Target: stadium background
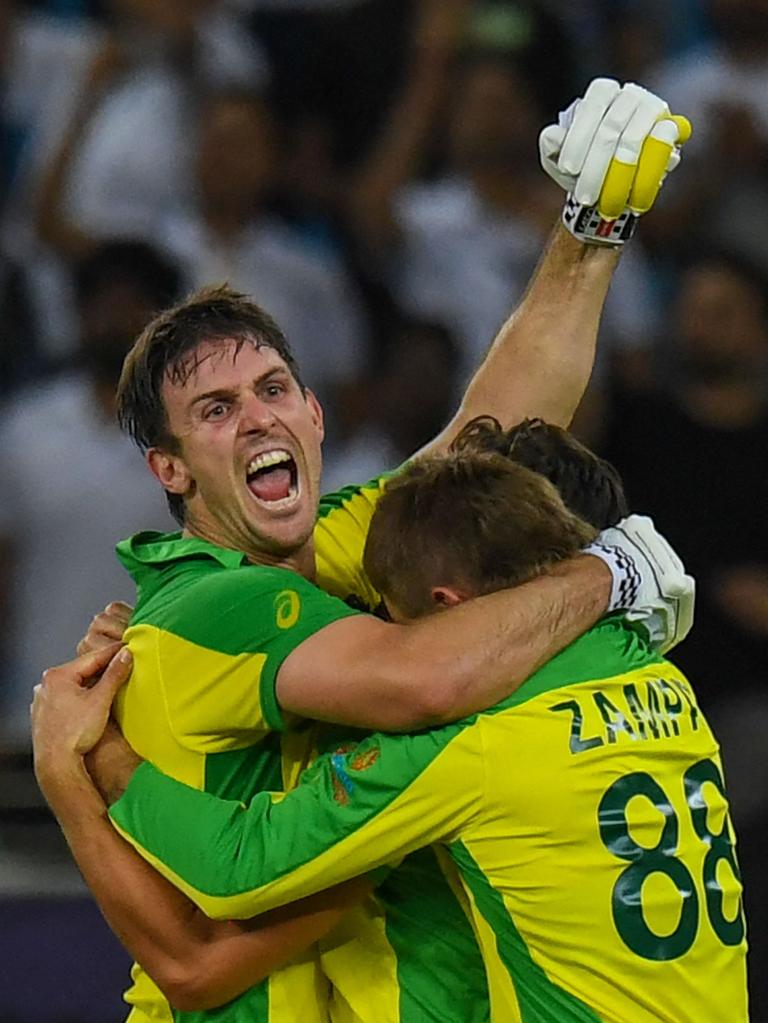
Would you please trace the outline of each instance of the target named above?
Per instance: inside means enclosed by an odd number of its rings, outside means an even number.
[[[152,309],[207,281],[231,280],[275,314],[297,350],[306,378],[330,408],[326,487],[361,480],[414,451],[447,418],[469,372],[523,288],[562,198],[537,168],[537,131],[597,73],[642,82],[695,123],[684,162],[623,258],[604,318],[597,367],[575,429],[623,471],[633,507],[652,514],[700,581],[698,627],[675,658],[689,673],[722,740],[747,889],[754,1020],[768,1021],[768,927],[766,923],[768,566],[766,455],[768,448],[768,0],[161,0],[6,0],[0,6],[0,196],[0,826],[0,1022],[7,1023],[110,1023],[121,1020],[127,962],[88,899],[31,777],[27,717],[30,688],[44,666],[67,658],[90,618],[111,597],[132,597],[111,555],[112,542],[135,529],[167,526],[164,507],[138,457],[111,424],[110,394],[125,346]]]

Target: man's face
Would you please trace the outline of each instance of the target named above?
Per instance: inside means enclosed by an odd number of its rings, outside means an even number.
[[[529,159],[530,140],[537,131],[537,116],[528,91],[512,72],[501,68],[498,64],[492,62],[472,67],[465,72],[454,108],[450,128],[450,147],[455,164],[462,170],[467,171],[474,167],[524,165]]]
[[[264,103],[257,98],[251,99],[220,99],[208,106],[203,115],[197,159],[197,174],[200,191],[209,203],[215,207],[223,205],[231,208],[233,204],[249,210],[261,201],[270,186],[276,157],[274,135],[270,115]]]
[[[720,378],[748,377],[757,373],[765,361],[768,336],[760,299],[752,286],[735,272],[722,265],[693,267],[683,278],[676,309],[680,350],[686,367],[697,374],[713,379]]]
[[[322,413],[312,393],[304,395],[282,358],[270,346],[257,349],[247,341],[238,352],[235,341],[205,341],[193,353],[197,366],[184,383],[164,382],[163,396],[169,428],[179,445],[178,454],[150,452],[150,463],[166,487],[186,498],[186,527],[193,533],[229,548],[242,551],[259,563],[278,564],[299,551],[311,537],[317,513],[321,465]]]

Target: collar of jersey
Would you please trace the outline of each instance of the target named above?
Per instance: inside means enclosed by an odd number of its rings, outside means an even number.
[[[224,567],[230,569],[249,564],[248,558],[244,553],[219,546],[197,537],[183,537],[181,532],[163,533],[152,531],[143,531],[117,544],[117,552],[121,561],[128,567],[132,564],[156,565],[196,557],[209,557],[218,562]]]

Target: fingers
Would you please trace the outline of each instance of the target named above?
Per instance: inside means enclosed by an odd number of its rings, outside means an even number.
[[[621,90],[619,83],[611,79],[598,78],[591,82],[583,98],[576,106],[572,123],[565,138],[558,162],[558,169],[563,173],[575,176],[580,175],[590,147],[604,116]]]
[[[615,220],[628,205],[636,213],[645,212],[652,206],[666,173],[678,163],[677,148],[690,138],[691,127],[686,118],[671,114],[664,100],[638,85],[630,82],[622,87],[611,79],[597,79],[590,84],[583,99],[577,102],[569,125],[565,123],[545,129],[540,138],[542,160],[551,175],[562,184],[569,177],[573,183],[572,194],[577,204],[589,206],[599,204],[600,215],[607,220]],[[559,145],[559,154],[555,168],[554,159]],[[559,137],[552,129],[560,127]]]
[[[577,202],[586,205],[594,205],[600,196],[609,166],[616,156],[624,133],[633,122],[639,122],[643,117],[643,95],[646,91],[629,85],[624,87],[605,115],[596,132],[583,164],[574,195]],[[626,149],[627,154],[632,152],[634,147],[628,142]],[[634,163],[627,161],[620,161],[633,168]],[[653,123],[654,117],[648,125],[649,130]]]
[[[42,681],[47,686],[63,685],[69,682],[74,683],[81,687],[88,688],[96,682],[101,674],[121,649],[121,643],[112,643],[99,649],[87,652],[64,664],[50,668],[43,672]]]
[[[77,645],[77,653],[81,655],[93,650],[104,647],[121,640],[124,633],[129,624],[133,610],[132,606],[120,601],[109,603],[104,610],[92,619],[87,634]]]
[[[127,681],[131,673],[133,664],[132,654],[127,647],[123,647],[111,659],[99,682],[99,689],[110,695],[110,704],[120,687]]]

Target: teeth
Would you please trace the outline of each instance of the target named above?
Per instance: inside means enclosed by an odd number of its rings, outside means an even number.
[[[287,451],[279,449],[258,454],[247,466],[247,472],[249,475],[255,473],[260,470],[274,465],[292,461],[292,457]]]

